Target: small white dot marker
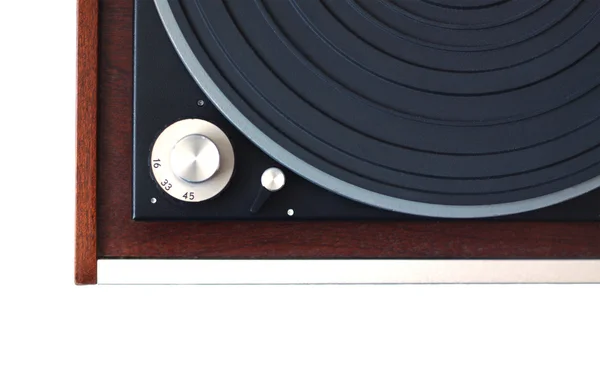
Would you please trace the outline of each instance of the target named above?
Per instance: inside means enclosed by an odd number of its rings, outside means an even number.
[[[289,216],[293,216],[294,214],[294,210],[292,209],[288,209],[287,211],[287,215]]]
[[[155,198],[151,198],[150,201],[153,205],[154,204],[157,202],[157,199]]]

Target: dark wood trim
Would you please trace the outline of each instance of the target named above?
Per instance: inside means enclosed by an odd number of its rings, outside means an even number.
[[[97,282],[97,233],[96,196],[97,174],[97,110],[98,64],[98,32],[99,28],[98,19],[99,5],[98,0],[78,0],[78,7],[77,98],[77,139],[76,150],[77,154],[76,218],[75,283],[80,284],[93,284]]]

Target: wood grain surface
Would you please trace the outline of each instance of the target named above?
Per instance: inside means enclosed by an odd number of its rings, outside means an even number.
[[[600,258],[600,223],[469,222],[220,222],[135,222],[131,220],[132,148],[132,29],[133,10],[132,0],[105,0],[100,2],[100,62],[98,151],[98,258]]]
[[[76,184],[76,223],[75,282],[79,284],[89,284],[96,283],[97,277],[97,267],[96,250],[97,246],[96,221],[97,141],[96,143],[97,114],[98,50],[98,0],[78,0],[78,41],[77,88],[78,99],[77,106],[77,122],[76,151],[77,155]]]

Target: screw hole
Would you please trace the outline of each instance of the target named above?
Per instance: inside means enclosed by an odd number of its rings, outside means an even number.
[[[155,198],[151,198],[150,201],[153,205],[154,204],[157,202],[157,199]]]
[[[201,107],[205,105],[205,101],[201,99],[197,101],[197,105]]]

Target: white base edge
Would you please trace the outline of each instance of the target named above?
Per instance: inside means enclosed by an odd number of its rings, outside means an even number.
[[[98,264],[98,284],[376,284],[411,283],[600,283],[600,260],[361,260],[211,260],[131,259],[99,259]]]

